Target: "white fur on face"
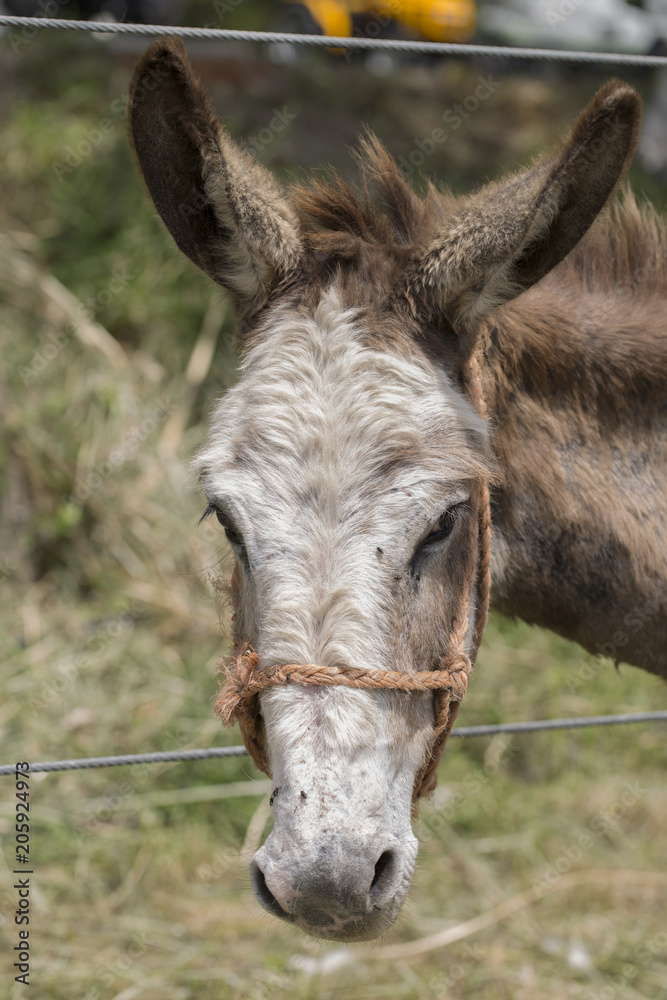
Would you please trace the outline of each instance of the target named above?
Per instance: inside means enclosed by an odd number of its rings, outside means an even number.
[[[209,500],[228,511],[243,537],[237,617],[241,637],[251,643],[263,665],[293,662],[410,670],[431,669],[433,662],[415,663],[396,640],[396,581],[406,577],[415,548],[447,508],[468,498],[476,458],[468,439],[485,434],[480,418],[442,372],[422,357],[400,357],[366,344],[357,312],[343,309],[335,289],[327,291],[314,311],[284,307],[274,310],[269,328],[258,333],[246,356],[241,380],[223,399],[214,413],[209,440],[197,462]],[[274,781],[282,789],[275,802],[274,853],[285,859],[289,843],[317,843],[325,828],[342,826],[365,839],[397,837],[415,863],[410,826],[410,802],[415,775],[424,758],[433,723],[432,695],[293,687],[268,690],[260,696]],[[323,803],[319,810],[306,808],[314,788]],[[302,799],[298,813],[291,809],[296,795]]]

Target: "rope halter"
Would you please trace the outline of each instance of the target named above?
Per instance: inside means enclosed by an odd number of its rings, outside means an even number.
[[[270,775],[270,764],[259,698],[260,693],[270,687],[291,685],[340,686],[368,690],[434,691],[435,695],[435,716],[433,732],[425,760],[416,777],[413,792],[413,804],[434,789],[437,781],[437,766],[458,713],[477,654],[488,613],[490,590],[490,541],[491,529],[489,488],[485,482],[475,489],[471,502],[477,514],[476,546],[472,547],[469,582],[462,597],[461,608],[448,639],[449,653],[441,658],[434,670],[411,673],[362,667],[346,667],[294,664],[259,667],[259,656],[244,642],[235,643],[235,653],[224,667],[225,677],[215,705],[215,713],[227,727],[238,721],[246,748],[259,769]],[[464,385],[471,400],[482,417],[484,412],[477,361],[473,356],[464,370]],[[466,652],[470,620],[474,608],[476,613],[471,653]]]

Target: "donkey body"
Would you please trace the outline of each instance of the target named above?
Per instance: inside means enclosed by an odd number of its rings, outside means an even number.
[[[362,193],[334,178],[288,194],[226,134],[194,79],[181,44],[159,41],[152,45],[135,70],[131,95],[131,129],[138,160],[156,206],[181,250],[234,296],[243,364],[242,379],[218,404],[198,466],[207,499],[235,551],[235,641],[250,644],[264,666],[296,663],[413,671],[433,670],[447,653],[479,539],[470,504],[482,484],[492,484],[492,596],[496,607],[578,641],[586,648],[667,676],[667,402],[667,347],[663,333],[667,291],[667,238],[663,224],[629,199],[587,232],[622,177],[635,148],[641,112],[637,94],[620,82],[603,87],[556,154],[463,200],[431,190],[424,201],[412,193],[393,161],[372,137],[361,144]],[[266,909],[318,936],[352,940],[377,936],[393,921],[407,892],[418,847],[410,825],[410,800],[435,718],[433,694],[291,686],[263,691],[260,710],[274,783],[275,828],[250,865],[253,888]],[[465,395],[461,371],[475,356],[487,421]],[[476,608],[472,606],[468,641],[472,645]]]
[[[664,334],[667,305],[667,240],[663,225],[648,208],[640,211],[629,194],[617,209],[607,215],[557,269],[532,290],[496,312],[480,331],[487,401],[494,428],[494,446],[504,472],[504,483],[495,491],[494,520],[493,603],[499,610],[551,629],[598,654],[637,665],[667,679],[667,339]]]

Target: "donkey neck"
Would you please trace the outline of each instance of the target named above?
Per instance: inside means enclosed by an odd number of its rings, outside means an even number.
[[[482,333],[480,356],[487,406],[504,481],[494,497],[493,605],[504,613],[550,629],[583,645],[588,651],[634,664],[667,677],[667,410],[664,387],[667,377],[667,352],[662,334],[665,300],[631,304],[597,292],[581,299],[556,280],[548,279],[510,305],[496,311]]]

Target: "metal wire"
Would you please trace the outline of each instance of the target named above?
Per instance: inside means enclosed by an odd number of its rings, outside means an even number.
[[[652,722],[667,722],[667,710],[641,713],[548,720],[462,727],[453,730],[451,737],[469,738],[502,734],[515,734]],[[248,754],[244,746],[232,746],[203,749],[109,756],[31,763],[29,773],[108,767],[122,765],[172,762],[243,756]],[[1,765],[0,775],[15,774],[16,765]]]
[[[655,711],[651,712],[549,720],[463,727],[453,730],[450,737],[475,737],[493,735],[501,733],[512,733],[517,734],[543,731],[587,728],[639,723],[667,721],[667,711]]]
[[[121,765],[158,763],[191,760],[199,760],[211,758],[234,757],[248,755],[244,746],[231,746],[202,749],[108,756],[30,763],[30,773],[110,767]],[[16,765],[2,765],[0,769],[0,775],[16,773]]]
[[[276,32],[267,32],[160,25],[148,25],[127,23],[82,21],[56,18],[34,18],[0,15],[0,26],[17,28],[71,30],[107,34],[129,34],[149,36],[177,36],[185,38],[291,44],[354,50],[375,50],[412,52],[440,55],[469,56],[473,55],[497,58],[547,60],[564,62],[652,67],[667,67],[667,57],[629,54],[463,44],[364,37],[343,37]]]

